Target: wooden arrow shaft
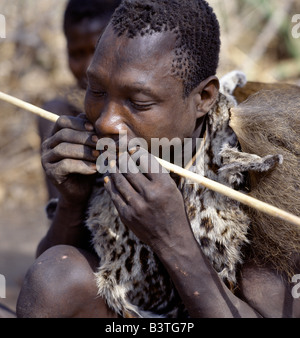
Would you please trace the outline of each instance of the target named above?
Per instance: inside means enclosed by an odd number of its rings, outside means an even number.
[[[209,179],[201,175],[189,171],[159,158],[155,157],[156,159],[164,168],[201,185],[209,189],[233,199],[238,201],[243,204],[280,219],[291,223],[300,226],[300,218],[294,215],[276,207],[230,188],[224,185]],[[53,122],[56,122],[59,116],[9,95],[0,92],[0,99],[10,103],[40,116]]]

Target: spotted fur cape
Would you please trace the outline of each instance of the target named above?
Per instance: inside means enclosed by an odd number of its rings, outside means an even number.
[[[94,188],[89,206],[86,225],[91,232],[93,246],[100,259],[100,265],[95,275],[100,296],[106,299],[108,305],[122,316],[129,317],[177,317],[186,316],[186,311],[166,271],[150,248],[139,240],[121,221],[114,205],[102,184]],[[192,230],[200,247],[222,280],[231,285],[235,285],[237,269],[243,261],[242,248],[248,241],[247,235],[251,221],[238,202],[214,192],[183,178],[180,187]],[[262,157],[242,152],[235,134],[229,125],[230,116],[229,109],[235,106],[236,102],[231,93],[243,78],[234,75],[223,81],[218,99],[214,107],[208,114],[206,120],[206,130],[200,149],[200,153],[194,166],[190,170],[235,189],[246,192],[247,185],[246,174],[248,170],[263,172],[271,169],[282,160],[279,155],[269,155]]]

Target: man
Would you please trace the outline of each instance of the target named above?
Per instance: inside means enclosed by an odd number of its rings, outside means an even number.
[[[106,305],[114,303],[107,297],[97,297],[111,270],[102,270],[108,259],[123,263],[114,273],[112,280],[120,294],[124,291],[118,282],[126,273],[129,279],[135,268],[146,275],[153,266],[162,276],[162,281],[155,281],[155,272],[146,282],[144,300],[151,309],[151,300],[146,300],[148,292],[158,305],[150,310],[156,314],[166,313],[171,303],[161,304],[158,299],[165,297],[154,292],[164,281],[168,292],[168,277],[175,287],[175,300],[180,299],[190,317],[265,317],[300,316],[300,303],[291,296],[291,286],[270,265],[259,266],[247,256],[242,263],[243,248],[247,248],[247,229],[249,221],[237,204],[209,191],[183,183],[186,190],[180,190],[179,179],[163,172],[155,173],[150,171],[124,172],[120,170],[121,160],[111,163],[112,169],[102,184],[100,201],[91,197],[97,174],[96,161],[100,154],[96,147],[97,141],[108,137],[121,152],[119,135],[126,133],[129,142],[135,138],[142,138],[150,148],[152,138],[183,139],[204,138],[205,166],[212,177],[222,180],[219,171],[223,164],[220,157],[215,151],[219,148],[216,130],[222,135],[224,143],[223,155],[231,154],[237,140],[223,120],[231,103],[223,96],[219,96],[219,83],[216,74],[220,44],[218,21],[206,1],[122,1],[100,41],[88,72],[88,88],[86,98],[86,117],[60,117],[51,136],[43,145],[43,164],[47,174],[60,190],[60,198],[51,227],[39,246],[36,261],[26,276],[19,298],[17,311],[18,317],[118,317],[117,313]],[[124,154],[117,154],[133,161],[139,169],[145,168],[152,158],[145,149],[137,162],[131,149]],[[103,230],[97,219],[110,210],[115,219]],[[235,173],[231,177],[237,189],[244,189],[243,173]],[[126,241],[119,251],[110,251],[123,236]],[[132,308],[118,315],[139,315],[137,307]],[[140,284],[134,285],[128,298],[139,298],[133,291]],[[123,223],[125,230],[121,236],[117,232]],[[184,202],[192,196],[191,204],[188,208]],[[88,208],[87,229],[84,224]],[[111,207],[110,200],[114,203],[117,213]],[[221,238],[212,245],[214,236]],[[108,196],[107,204],[100,204]],[[135,306],[144,307],[141,302]]]
[[[76,0],[70,0],[67,4],[64,15],[63,26],[63,30],[66,41],[67,49],[67,57],[69,68],[76,81],[76,85],[72,88],[66,88],[61,91],[58,97],[49,101],[44,104],[44,108],[59,115],[67,115],[76,116],[84,110],[84,96],[87,85],[86,71],[92,59],[95,49],[98,40],[102,34],[114,11],[121,2],[120,0],[90,0],[86,1]],[[54,124],[45,119],[39,118],[38,123],[39,132],[42,142],[51,135]],[[46,178],[49,197],[53,198],[58,196],[58,192],[51,182]]]

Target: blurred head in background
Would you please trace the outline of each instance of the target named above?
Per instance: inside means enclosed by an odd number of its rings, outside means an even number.
[[[71,71],[75,77],[80,88],[86,89],[87,84],[86,71],[90,63],[95,50],[96,43],[102,34],[115,10],[121,2],[121,0],[69,0],[65,11],[64,18],[63,27],[67,42],[68,63]]]

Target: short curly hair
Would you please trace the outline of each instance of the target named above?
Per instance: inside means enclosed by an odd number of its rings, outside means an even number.
[[[67,27],[71,25],[77,24],[86,19],[91,19],[89,20],[97,19],[101,19],[109,17],[110,18],[114,12],[116,8],[121,4],[121,0],[69,0],[66,6],[64,14],[63,27],[64,32],[66,33]]]
[[[184,97],[187,97],[196,86],[202,81],[212,75],[216,74],[219,62],[220,46],[220,27],[216,16],[213,10],[205,0],[123,0],[121,4],[115,12],[111,22],[115,33],[119,36],[125,35],[129,38],[133,38],[138,35],[142,35],[151,34],[156,32],[171,31],[176,35],[176,43],[172,68],[173,75],[182,79],[184,90]]]

